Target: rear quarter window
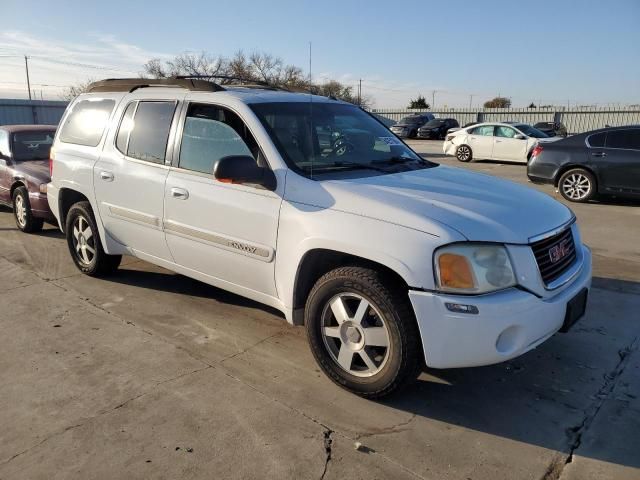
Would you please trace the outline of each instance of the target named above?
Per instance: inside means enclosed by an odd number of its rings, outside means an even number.
[[[631,149],[636,150],[640,150],[640,129],[626,129],[622,130],[609,131],[606,137],[605,146],[608,148]]]
[[[89,99],[82,100],[74,104],[71,111],[67,116],[64,123],[61,128],[59,139],[61,142],[95,147],[99,144],[106,127],[111,114],[115,106],[115,101],[111,99]]]
[[[596,134],[592,135],[587,138],[587,141],[590,147],[595,148],[600,148],[605,146],[605,141],[607,136],[606,132]]]

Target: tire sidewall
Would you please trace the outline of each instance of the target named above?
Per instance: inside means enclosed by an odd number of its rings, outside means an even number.
[[[576,203],[585,203],[589,201],[595,197],[596,191],[596,181],[594,175],[590,172],[584,169],[580,168],[572,168],[564,173],[560,178],[558,184],[558,189],[562,197],[568,201]],[[578,173],[584,176],[589,180],[590,184],[590,190],[588,194],[584,197],[580,199],[574,199],[565,194],[563,184],[567,177],[571,175]]]
[[[67,215],[65,224],[66,238],[70,254],[77,268],[83,273],[91,275],[96,274],[99,260],[99,255],[103,255],[100,240],[98,229],[91,211],[84,204],[80,203],[72,206]],[[96,252],[91,262],[87,265],[79,259],[73,243],[73,227],[75,220],[80,216],[84,217],[91,229],[93,237],[95,238],[95,248]]]
[[[458,161],[466,163],[471,161],[473,154],[471,149],[472,148],[465,144],[461,145],[459,145],[456,149],[456,158]],[[459,153],[459,152],[461,148],[467,148],[469,151],[469,157],[466,159],[461,159]]]
[[[402,365],[403,346],[399,329],[399,319],[395,308],[384,296],[356,278],[345,277],[341,277],[328,279],[316,285],[309,296],[305,311],[305,323],[309,343],[313,354],[317,362],[325,373],[335,382],[351,390],[355,389],[362,394],[374,394],[386,388],[398,375]],[[390,344],[386,363],[380,372],[370,377],[358,377],[347,372],[336,363],[328,352],[321,333],[322,323],[322,313],[327,302],[339,293],[354,293],[361,296],[378,310],[383,317],[390,339]]]

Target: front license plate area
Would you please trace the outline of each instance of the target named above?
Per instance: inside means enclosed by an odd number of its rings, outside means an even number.
[[[584,315],[586,308],[588,293],[588,289],[584,288],[568,302],[564,321],[562,327],[560,328],[560,332],[565,333]]]

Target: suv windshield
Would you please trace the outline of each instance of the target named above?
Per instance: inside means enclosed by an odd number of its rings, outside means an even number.
[[[17,132],[12,135],[12,147],[13,159],[18,161],[37,160],[44,160],[49,159],[50,150],[53,142],[55,131],[29,131]]]
[[[401,119],[398,123],[399,124],[416,124],[420,122],[421,121],[421,117],[417,116],[413,116],[409,117],[405,117]]]
[[[419,157],[395,136],[382,124],[356,106],[336,103],[318,102],[290,102],[286,103],[258,103],[249,105],[264,126],[283,158],[292,169],[311,178],[320,175],[350,170],[361,170],[369,174],[392,173],[425,168],[437,165]]]
[[[525,124],[514,125],[516,128],[526,135],[533,138],[549,138],[549,136],[543,132],[529,125]]]
[[[425,127],[437,127],[442,125],[446,123],[446,121],[441,119],[433,119],[435,120],[431,120],[425,124]]]

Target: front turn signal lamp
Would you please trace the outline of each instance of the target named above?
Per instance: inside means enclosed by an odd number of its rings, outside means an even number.
[[[441,247],[435,252],[434,259],[437,286],[439,290],[453,293],[482,294],[504,289],[516,285],[515,276],[510,258],[505,247],[501,245],[476,243],[460,243]]]

